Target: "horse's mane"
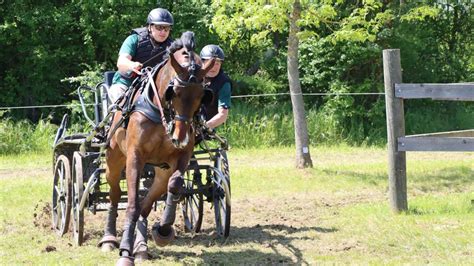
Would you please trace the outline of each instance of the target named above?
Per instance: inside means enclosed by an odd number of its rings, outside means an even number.
[[[177,39],[169,46],[167,55],[168,55],[172,54],[181,49],[185,47],[188,52],[194,52],[195,46],[196,48],[194,33],[190,31],[187,31],[183,33],[179,39]]]

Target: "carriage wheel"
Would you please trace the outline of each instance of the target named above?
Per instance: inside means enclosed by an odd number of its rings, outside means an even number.
[[[203,216],[203,193],[188,193],[184,198],[182,205],[182,210],[184,222],[184,227],[186,232],[190,232],[194,234],[199,232],[201,228]],[[185,180],[185,187],[186,191],[190,191],[198,189],[196,182],[190,177],[190,171],[187,171],[187,177]]]
[[[213,202],[214,210],[215,214],[216,230],[218,236],[228,238],[230,231],[231,207],[231,202],[230,185],[225,177],[218,174],[216,174],[216,181],[218,182],[213,182],[212,186]]]
[[[222,174],[223,174],[227,181],[229,186],[229,191],[230,189],[230,170],[228,161],[227,157],[226,152],[225,150],[220,150],[216,160],[215,163],[215,167],[220,170]]]
[[[52,219],[53,227],[60,237],[68,231],[71,207],[71,180],[70,163],[68,158],[64,155],[60,155],[56,160],[56,163],[54,169],[54,181],[53,185],[52,206]]]
[[[80,207],[80,201],[82,197],[84,192],[83,175],[83,161],[82,157],[79,152],[74,152],[73,160],[72,173],[72,204],[73,214],[72,212],[73,220],[73,234],[75,243],[79,246],[81,246],[83,242],[84,228],[84,209]]]

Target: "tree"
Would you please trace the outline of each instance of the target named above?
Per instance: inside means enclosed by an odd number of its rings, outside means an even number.
[[[357,1],[327,0],[286,0],[264,1],[214,0],[212,5],[215,10],[212,27],[223,40],[229,42],[231,47],[247,51],[244,61],[256,55],[262,56],[263,52],[275,45],[275,35],[286,35],[288,39],[286,44],[287,50],[286,56],[288,81],[291,97],[295,127],[296,163],[297,167],[302,168],[312,165],[309,149],[309,141],[300,82],[299,55],[299,42],[307,40],[314,43],[325,40],[325,49],[334,49],[331,44],[343,43],[348,47],[356,47],[362,44],[368,47],[366,51],[372,53],[373,60],[378,60],[380,47],[375,43],[379,38],[387,35],[382,30],[389,28],[399,8],[399,3],[393,5],[386,1],[370,0]],[[351,100],[346,103],[348,112],[338,111],[343,114],[342,119],[350,120],[349,127],[359,128],[365,122],[355,121],[350,115],[351,110],[362,110],[361,114],[366,114],[361,106],[353,106]],[[349,84],[329,75],[330,84],[336,84],[335,88],[341,87],[352,89]],[[433,12],[431,8],[425,6],[410,15],[416,17],[424,16]],[[338,60],[345,61],[342,56],[335,54]],[[330,61],[325,67],[333,69]],[[313,58],[305,61],[314,60],[320,60],[320,58]],[[376,84],[372,81],[364,85]],[[373,86],[365,86],[367,88],[372,90]],[[348,125],[342,125],[344,129]],[[370,64],[365,68],[370,68]]]
[[[301,168],[312,167],[312,162],[309,150],[309,140],[302,93],[299,75],[298,53],[299,41],[298,37],[299,29],[297,23],[301,15],[301,7],[300,2],[297,0],[293,4],[293,9],[289,21],[290,27],[288,41],[288,55],[287,59],[288,63],[288,74],[289,84],[293,109],[295,134],[296,154],[296,167]]]
[[[296,168],[312,167],[312,162],[309,147],[309,139],[301,87],[299,76],[298,57],[298,50],[300,34],[300,24],[310,24],[319,23],[319,19],[327,19],[332,17],[335,13],[330,5],[315,5],[305,1],[306,16],[302,18],[302,6],[299,0],[294,1],[286,0],[271,1],[271,5],[268,1],[255,1],[251,2],[234,0],[230,1],[214,0],[212,6],[216,11],[216,15],[214,16],[212,26],[222,39],[230,40],[231,45],[236,45],[243,36],[250,35],[250,44],[255,44],[259,42],[266,43],[271,43],[270,39],[275,32],[281,33],[288,32],[287,60],[287,67],[288,79],[291,96],[293,111],[295,130],[296,160]],[[320,12],[316,12],[316,8],[323,8]],[[318,15],[310,17],[314,14]]]

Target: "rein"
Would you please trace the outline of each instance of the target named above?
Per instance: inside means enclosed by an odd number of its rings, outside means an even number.
[[[166,132],[170,132],[168,130],[168,124],[167,124],[160,98],[156,88],[155,83],[152,76],[150,71],[147,71],[148,80],[148,84],[151,84],[154,94],[155,98],[156,97],[158,105],[158,108],[160,112],[162,123],[164,127]]]
[[[146,73],[147,73],[148,81],[148,86],[151,84],[153,92],[154,92],[154,97],[156,97],[157,102],[157,106],[160,112],[161,120],[166,132],[170,133],[169,125],[168,124],[164,113],[164,109],[160,98],[154,81],[151,73],[152,72],[147,70]],[[174,77],[174,79],[179,84],[174,84],[174,86],[185,87],[195,82],[191,82],[185,81],[179,78],[179,76]],[[173,120],[180,121],[186,123],[190,123],[191,121],[190,117],[179,115],[175,115]]]

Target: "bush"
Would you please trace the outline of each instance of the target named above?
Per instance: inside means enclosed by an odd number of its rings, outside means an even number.
[[[0,154],[5,155],[12,154],[16,154],[28,152],[44,152],[50,150],[52,146],[57,128],[58,127],[48,122],[48,120],[40,120],[35,126],[26,120],[15,122],[10,119],[6,119],[0,122]]]

